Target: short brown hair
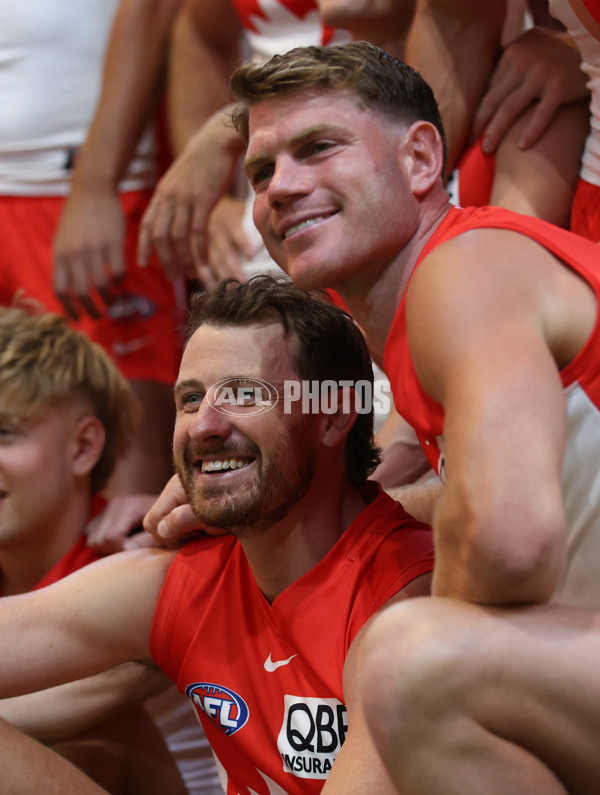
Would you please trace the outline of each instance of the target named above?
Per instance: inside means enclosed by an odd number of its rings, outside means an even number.
[[[260,275],[241,283],[233,279],[223,280],[212,293],[196,293],[191,297],[188,339],[203,323],[218,326],[242,326],[268,321],[281,323],[286,338],[294,335],[296,344],[293,367],[301,379],[311,381],[373,381],[372,362],[362,333],[348,314],[332,303],[328,295],[321,291],[303,291],[286,280]],[[373,409],[369,412],[359,413],[346,441],[346,472],[349,483],[361,486],[381,460],[373,438]]]
[[[231,77],[231,89],[239,104],[232,116],[234,126],[248,141],[248,120],[250,107],[260,101],[283,94],[314,89],[334,91],[347,89],[354,93],[364,106],[374,109],[386,116],[411,123],[422,120],[432,123],[440,133],[444,148],[444,160],[446,156],[445,135],[437,103],[430,87],[419,73],[406,64],[377,47],[366,42],[355,42],[343,45],[298,47],[282,55],[276,55],[263,65],[248,63],[238,67]]]
[[[138,422],[139,406],[129,384],[103,349],[84,334],[71,328],[63,317],[51,313],[32,315],[20,309],[0,307],[0,393],[5,404],[20,418],[29,418],[41,414],[46,406],[65,402],[77,397],[89,403],[91,411],[105,427],[106,439],[102,454],[91,473],[91,487],[96,492],[104,487],[114,468],[117,459],[128,446]]]

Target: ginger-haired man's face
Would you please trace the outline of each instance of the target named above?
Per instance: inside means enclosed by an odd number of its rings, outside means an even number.
[[[361,106],[349,90],[295,93],[261,101],[250,109],[249,144],[245,164],[246,172],[255,192],[253,218],[270,253],[301,288],[327,287],[352,277],[373,276],[386,267],[410,239],[418,219],[418,210],[402,165],[401,142],[405,127]]]

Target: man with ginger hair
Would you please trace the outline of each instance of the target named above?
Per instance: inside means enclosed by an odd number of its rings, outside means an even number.
[[[254,219],[271,254],[299,287],[336,289],[366,334],[373,355],[389,375],[397,409],[416,429],[428,458],[445,482],[435,515],[436,561],[433,598],[393,607],[377,620],[367,640],[362,687],[368,720],[397,788],[408,793],[594,792],[600,773],[597,762],[599,690],[590,673],[598,653],[598,616],[576,608],[600,608],[597,570],[600,557],[600,476],[596,465],[600,401],[597,245],[541,221],[496,208],[451,208],[442,181],[445,149],[439,113],[431,90],[414,70],[366,43],[329,48],[298,48],[265,64],[240,66],[231,83],[240,102],[235,123],[247,138],[246,172],[255,190]],[[582,700],[569,688],[579,681]],[[530,719],[521,722],[523,703]]]

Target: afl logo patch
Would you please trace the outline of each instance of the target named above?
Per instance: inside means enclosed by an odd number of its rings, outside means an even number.
[[[203,710],[210,719],[228,736],[232,735],[241,729],[247,723],[249,715],[249,708],[243,699],[231,689],[211,683],[194,683],[186,686],[186,695],[198,708]]]

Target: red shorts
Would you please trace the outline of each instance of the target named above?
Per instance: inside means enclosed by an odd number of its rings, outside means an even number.
[[[135,191],[120,195],[127,221],[125,251],[128,272],[123,282],[111,290],[115,298],[108,309],[97,294],[92,297],[102,316],[98,321],[86,316],[77,321],[71,321],[71,325],[85,332],[109,353],[123,374],[130,380],[148,380],[172,385],[177,375],[181,351],[181,312],[172,283],[166,277],[155,257],[147,268],[139,268],[135,257],[140,223],[152,191]],[[64,314],[63,308],[53,292],[53,239],[65,200],[61,197],[36,197],[0,196],[0,305],[12,305],[19,296],[32,298],[42,303],[48,310]]]
[[[596,243],[600,243],[600,187],[591,184],[580,178],[578,182],[573,201],[571,216],[571,231],[591,240]]]

